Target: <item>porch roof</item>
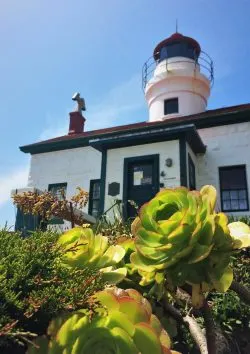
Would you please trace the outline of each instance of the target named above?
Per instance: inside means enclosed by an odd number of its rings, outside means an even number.
[[[101,151],[108,149],[116,148],[135,145],[146,144],[162,141],[171,140],[176,140],[184,137],[191,147],[194,153],[205,153],[206,147],[198,133],[194,124],[187,124],[183,125],[169,127],[151,127],[151,129],[144,131],[140,131],[122,132],[115,135],[97,138],[89,140],[89,145]]]

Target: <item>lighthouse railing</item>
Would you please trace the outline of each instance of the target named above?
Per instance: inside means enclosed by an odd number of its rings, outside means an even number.
[[[195,65],[199,65],[200,70],[202,74],[206,76],[209,80],[211,84],[211,88],[213,86],[214,82],[214,66],[213,61],[210,56],[206,53],[202,51],[201,52],[199,56],[194,62]],[[144,92],[146,87],[146,86],[149,81],[153,76],[155,70],[158,65],[160,65],[160,61],[154,59],[154,56],[151,56],[144,64],[142,68],[142,88]],[[171,64],[185,63],[187,62],[186,58],[182,60],[179,58],[175,60],[172,56],[171,59]],[[165,61],[161,63],[165,66],[166,62]]]

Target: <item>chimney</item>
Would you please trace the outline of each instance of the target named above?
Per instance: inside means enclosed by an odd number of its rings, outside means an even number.
[[[79,111],[69,112],[70,119],[69,126],[69,131],[68,133],[69,135],[74,134],[78,134],[83,132],[84,130],[84,124],[86,120]]]

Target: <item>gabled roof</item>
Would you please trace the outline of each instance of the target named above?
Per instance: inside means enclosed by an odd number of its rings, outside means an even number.
[[[28,145],[19,147],[22,152],[34,154],[39,153],[69,149],[89,145],[89,141],[98,138],[106,137],[123,133],[127,131],[131,133],[139,131],[149,131],[157,127],[172,127],[184,124],[194,124],[197,129],[229,124],[232,124],[250,121],[250,104],[243,104],[240,105],[210,110],[198,114],[166,119],[165,121],[149,122],[142,122],[131,124],[84,132],[77,134],[66,135]]]

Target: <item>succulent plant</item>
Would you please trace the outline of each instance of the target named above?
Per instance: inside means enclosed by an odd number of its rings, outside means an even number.
[[[136,236],[135,243],[136,251],[130,257],[132,263],[138,270],[142,277],[141,285],[145,285],[154,280],[157,272],[164,272],[166,276],[175,285],[182,285],[187,282],[193,285],[193,299],[197,298],[201,299],[200,294],[214,288],[220,291],[226,291],[233,280],[233,273],[229,266],[230,257],[234,249],[249,244],[250,234],[247,230],[248,226],[242,223],[238,226],[233,223],[228,225],[228,220],[225,214],[215,212],[216,196],[216,189],[212,186],[205,186],[199,191],[190,191],[186,188],[166,189],[160,192],[149,202],[142,207],[132,226],[132,232]]]
[[[43,349],[43,353],[31,347],[29,349],[28,354],[46,354],[59,354],[63,353],[72,354],[86,354],[84,353],[103,354],[109,353],[118,354],[160,354],[177,353],[170,350],[171,341],[167,333],[156,316],[152,314],[152,308],[148,301],[139,293],[133,289],[124,290],[116,288],[110,288],[96,294],[96,298],[100,304],[92,315],[85,310],[80,310],[65,317],[58,318],[51,323],[48,329],[48,335],[51,337],[49,342],[44,338],[39,338],[37,344]]]
[[[63,263],[69,267],[82,269],[86,267],[90,269],[99,269],[103,274],[103,279],[111,284],[115,284],[121,281],[126,276],[127,272],[126,268],[123,268],[114,269],[123,258],[125,254],[125,250],[121,246],[117,245],[109,246],[107,237],[100,235],[95,235],[91,228],[76,227],[66,232],[59,237],[58,244],[64,248]]]

